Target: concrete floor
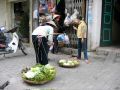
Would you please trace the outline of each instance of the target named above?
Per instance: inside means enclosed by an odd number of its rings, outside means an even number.
[[[4,88],[4,90],[120,90],[120,57],[115,55],[116,54],[110,54],[106,56],[98,56],[93,53],[89,53],[89,58],[91,61],[91,63],[90,64],[86,64],[83,59],[80,62],[80,66],[79,66],[75,68],[65,68],[59,67],[58,62],[58,60],[65,58],[65,59],[69,59],[70,57],[70,55],[66,55],[61,53],[55,54],[53,54],[49,53],[50,62],[49,60],[49,62],[50,64],[55,66],[57,70],[57,74],[55,79],[54,80],[43,85],[30,85],[25,83],[21,78],[21,70],[26,67],[29,67],[35,64],[35,56],[33,48],[28,48],[28,55],[26,56],[24,56],[19,50],[16,54],[6,55],[6,58],[0,57],[0,81],[6,81],[8,80],[10,82],[9,85]]]

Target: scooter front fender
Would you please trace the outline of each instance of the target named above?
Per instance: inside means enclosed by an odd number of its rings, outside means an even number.
[[[12,40],[8,45],[11,49],[11,51],[12,49],[14,54],[17,50],[18,46],[19,38],[16,32],[14,32],[13,35]]]

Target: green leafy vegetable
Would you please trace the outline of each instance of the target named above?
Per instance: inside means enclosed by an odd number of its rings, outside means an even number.
[[[22,78],[25,79],[32,81],[38,82],[47,80],[51,80],[55,78],[56,74],[56,69],[52,66],[50,64],[44,65],[38,64],[36,65],[31,67],[30,70],[26,71],[28,72],[23,72]]]

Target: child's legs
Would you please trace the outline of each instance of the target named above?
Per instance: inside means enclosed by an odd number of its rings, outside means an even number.
[[[80,60],[81,58],[81,53],[82,47],[81,38],[78,38],[78,56],[77,56]]]
[[[88,39],[84,38],[83,46],[84,54],[84,59],[87,60],[88,60],[87,47],[87,40]]]

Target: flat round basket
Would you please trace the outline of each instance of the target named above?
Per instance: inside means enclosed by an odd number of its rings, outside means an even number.
[[[60,63],[60,60],[58,63],[60,67],[68,68],[72,68],[76,67],[80,65],[80,61],[76,60],[66,60],[66,62],[64,63]],[[68,64],[69,61],[75,62],[77,63],[69,64]]]
[[[60,65],[59,63],[59,66],[66,68],[73,68],[79,66],[79,65],[70,66],[72,65],[67,66],[65,65]]]
[[[50,81],[51,80],[47,81],[49,80],[37,82],[36,81],[32,81],[24,79],[23,78],[24,82],[25,82],[29,84],[44,84]]]
[[[34,84],[35,85],[40,84],[44,84],[53,80],[55,77],[54,77],[49,80],[45,80],[37,82],[39,81],[33,81],[26,78],[25,79],[23,73],[25,73],[30,69],[25,68],[27,69],[23,69],[21,73],[21,78],[22,76],[23,81],[29,84]]]

